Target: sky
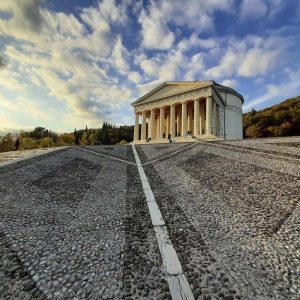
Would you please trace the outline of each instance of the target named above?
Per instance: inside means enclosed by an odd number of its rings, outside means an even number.
[[[28,130],[40,125],[57,132],[70,132],[77,128],[98,128],[105,121],[119,125],[132,125],[134,121],[131,103],[164,81],[212,80],[235,89],[245,97],[244,112],[254,109],[259,110],[300,94],[300,1],[296,0],[143,0],[100,0],[0,0],[0,57],[5,64],[0,69],[0,132],[11,132],[22,129]]]

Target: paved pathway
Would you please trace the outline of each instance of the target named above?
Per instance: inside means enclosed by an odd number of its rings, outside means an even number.
[[[237,142],[206,142],[125,146],[95,146],[66,148],[46,155],[18,161],[0,168],[0,299],[228,299],[300,299],[300,224],[299,188],[300,164],[300,138],[253,140]]]

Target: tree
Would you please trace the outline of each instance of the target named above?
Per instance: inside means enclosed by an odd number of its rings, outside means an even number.
[[[101,143],[104,144],[108,144],[109,142],[108,128],[109,126],[105,121],[102,126],[101,135]]]
[[[11,151],[15,150],[14,149],[14,141],[13,137],[11,133],[9,133],[2,137],[0,139],[0,152]]]
[[[253,110],[243,115],[243,131],[245,137],[262,137],[283,136],[300,135],[300,96],[288,99],[279,104],[273,106],[257,112]]]
[[[246,137],[253,138],[258,138],[263,136],[263,134],[259,127],[255,124],[251,126],[246,129],[245,134],[246,132]]]
[[[30,137],[34,139],[42,139],[44,137],[48,136],[48,130],[45,129],[47,128],[41,127],[37,127],[31,132],[30,133]]]
[[[75,142],[75,137],[74,133],[65,133],[63,134],[59,136],[61,137],[59,137],[64,145],[73,145]]]
[[[97,140],[97,135],[95,131],[93,131],[89,136],[89,141],[91,145],[94,145]]]
[[[117,140],[119,140],[117,142],[119,143],[122,139],[122,135],[121,128],[119,128],[118,131],[118,136]]]
[[[88,132],[85,131],[82,136],[80,140],[80,144],[83,145],[90,145],[89,135]]]
[[[74,134],[75,144],[78,145],[80,144],[80,138],[78,133],[75,127]]]

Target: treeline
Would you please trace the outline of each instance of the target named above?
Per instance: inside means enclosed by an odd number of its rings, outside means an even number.
[[[265,109],[260,111],[255,111],[254,109],[250,112],[243,114],[243,126],[244,138],[276,137],[300,135],[300,96],[296,96],[298,97],[288,99],[279,104]]]
[[[83,145],[116,144],[118,143],[123,144],[127,144],[133,140],[133,134],[134,126],[120,126],[118,127],[114,125],[104,122],[101,129],[88,129],[87,127],[83,130],[76,130],[75,128],[74,135],[74,143],[77,145]]]
[[[79,130],[75,130],[71,133],[58,134],[43,127],[37,127],[31,131],[22,131],[17,135],[13,135],[9,133],[4,136],[0,136],[0,152],[12,151],[15,150],[15,143],[18,138],[20,142],[19,149],[24,150],[40,148],[45,148],[72,145],[89,145],[110,144],[114,144],[118,143],[123,144],[130,143],[133,139],[133,126],[122,126],[118,127],[104,122],[101,129],[89,129],[87,128]]]

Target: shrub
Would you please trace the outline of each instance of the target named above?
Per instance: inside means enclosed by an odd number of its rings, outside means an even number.
[[[42,139],[40,143],[40,146],[43,148],[49,148],[54,146],[54,142],[53,142],[52,138],[48,137],[46,137]]]
[[[120,141],[119,144],[124,144],[122,145],[127,144],[129,143],[127,141],[123,139],[123,140]]]
[[[39,144],[38,141],[35,140],[31,138],[25,137],[23,139],[22,137],[20,141],[21,149],[23,150],[34,149],[39,148]]]

